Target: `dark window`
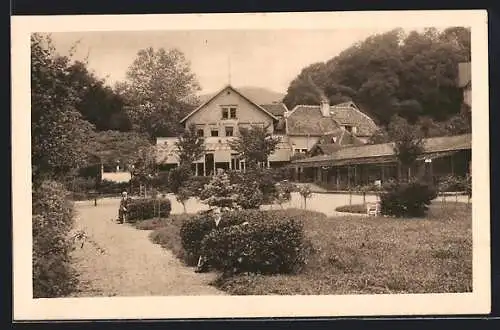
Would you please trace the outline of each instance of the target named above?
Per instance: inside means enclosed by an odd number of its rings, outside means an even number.
[[[232,119],[236,119],[236,108],[230,108],[230,118]]]
[[[218,135],[218,130],[216,129],[211,129],[211,136],[213,137],[217,137]]]
[[[225,135],[228,136],[233,136],[233,127],[226,127],[225,130]]]
[[[197,136],[199,137],[203,137],[204,135],[204,130],[202,129],[198,129],[197,132]]]
[[[353,127],[349,125],[346,125],[345,128],[348,132],[352,132]]]
[[[228,119],[229,117],[229,109],[227,108],[222,108],[222,119]]]

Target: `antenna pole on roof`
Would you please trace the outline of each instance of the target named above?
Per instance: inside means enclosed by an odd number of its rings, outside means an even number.
[[[231,65],[230,54],[228,57],[228,83],[230,86],[231,82]]]

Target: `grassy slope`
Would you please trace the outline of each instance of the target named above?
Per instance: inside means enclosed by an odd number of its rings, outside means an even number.
[[[218,281],[217,286],[233,294],[263,295],[268,294],[325,294],[459,292],[471,291],[472,283],[472,255],[471,214],[464,204],[448,204],[446,208],[441,208],[440,203],[431,207],[428,219],[402,220],[380,217],[365,217],[349,216],[324,219],[311,219],[305,222],[307,234],[314,242],[317,250],[310,260],[304,272],[298,275],[255,276],[243,275]]]
[[[370,217],[348,216],[327,218],[323,214],[314,213],[304,221],[307,236],[313,241],[316,251],[311,257],[305,270],[300,275],[277,275],[273,276],[241,275],[229,278],[220,278],[215,285],[231,294],[248,295],[283,294],[328,294],[462,292],[471,291],[472,281],[472,257],[471,212],[467,205],[450,203],[443,207],[441,203],[434,202],[426,219],[410,219],[404,220],[381,217]],[[181,259],[185,258],[180,242],[179,227],[186,215],[176,215],[160,223],[144,222],[140,225],[149,229],[158,228],[150,234],[153,241],[173,251],[175,255]]]

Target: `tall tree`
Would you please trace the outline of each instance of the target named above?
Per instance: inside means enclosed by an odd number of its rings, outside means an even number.
[[[128,114],[136,128],[153,136],[177,136],[182,130],[179,120],[197,104],[195,92],[200,89],[195,76],[191,71],[189,62],[185,57],[183,53],[176,49],[166,50],[162,48],[156,50],[150,47],[139,51],[136,58],[126,73],[126,81],[115,86],[115,91],[123,95],[128,106]]]
[[[76,105],[77,110],[82,114],[83,118],[95,125],[97,131],[102,131],[109,130],[128,131],[132,128],[130,121],[124,108],[124,99],[110,87],[105,84],[104,80],[99,78],[87,68],[86,62],[76,61],[69,67],[69,74],[68,78],[78,87],[78,92],[80,100]]]
[[[245,160],[245,162],[249,168],[256,168],[259,163],[266,162],[270,154],[274,152],[279,142],[279,138],[273,137],[266,127],[255,125],[248,128],[240,128],[240,135],[234,140],[229,142],[231,148],[237,152],[240,158]]]
[[[183,131],[180,135],[176,145],[179,151],[178,154],[179,162],[183,165],[187,165],[190,167],[193,162],[199,159],[203,156],[205,151],[204,138],[199,136],[198,136],[196,127],[193,123]]]
[[[78,88],[69,78],[71,62],[70,57],[58,55],[55,50],[50,35],[32,34],[31,39],[31,75],[32,155],[33,181],[37,182],[44,178],[61,179],[87,162],[89,153],[88,147],[93,127],[89,122],[83,119],[76,106],[81,101]]]
[[[410,169],[415,162],[417,158],[424,150],[424,141],[420,130],[415,128],[415,126],[408,123],[405,119],[395,115],[391,120],[388,131],[389,136],[394,143],[394,151],[397,157],[399,165],[398,167],[399,171],[398,175],[399,179],[402,179],[402,172],[408,173],[408,179],[410,179]]]

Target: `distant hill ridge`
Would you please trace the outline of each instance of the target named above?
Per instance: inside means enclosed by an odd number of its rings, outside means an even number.
[[[273,91],[265,88],[248,86],[242,87],[238,87],[234,87],[243,94],[254,102],[260,105],[262,104],[281,103],[285,95],[286,94]],[[208,94],[202,94],[198,96],[202,104],[212,97],[216,93],[210,93]]]

